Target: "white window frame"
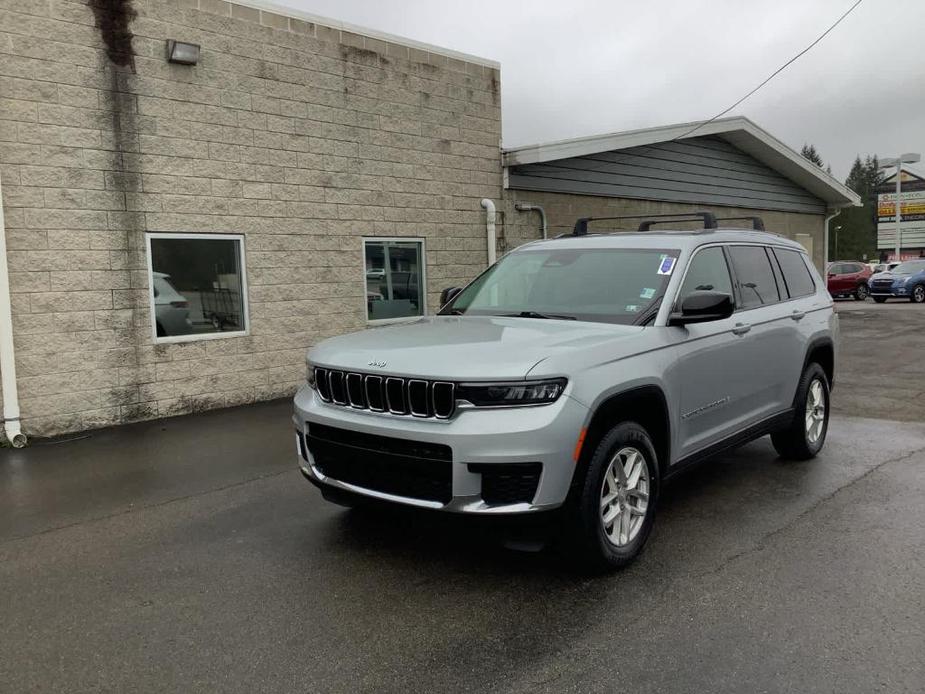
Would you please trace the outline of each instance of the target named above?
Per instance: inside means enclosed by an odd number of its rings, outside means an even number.
[[[426,239],[422,237],[397,237],[365,236],[361,239],[361,263],[363,286],[363,312],[367,325],[374,326],[417,321],[428,314],[427,300],[427,276]],[[420,266],[422,292],[421,303],[421,314],[414,316],[380,319],[370,319],[368,315],[366,296],[367,287],[365,255],[366,243],[393,242],[419,243],[421,251]]]
[[[198,233],[146,232],[146,250],[148,289],[152,339],[155,344],[165,344],[242,337],[250,334],[248,293],[247,284],[245,238],[244,234],[223,234],[204,232]],[[242,309],[244,326],[242,330],[160,337],[157,335],[153,276],[152,241],[156,239],[189,240],[230,240],[239,242],[242,303]]]

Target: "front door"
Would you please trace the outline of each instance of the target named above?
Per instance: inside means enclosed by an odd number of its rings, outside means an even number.
[[[747,330],[743,330],[736,313],[731,318],[683,326],[669,327],[671,337],[677,346],[677,357],[668,369],[667,379],[676,385],[677,458],[683,458],[727,437],[746,424],[751,414],[740,406],[748,401],[753,385],[755,367],[754,356],[748,346],[751,340]],[[735,297],[726,254],[721,246],[709,246],[697,250],[691,260],[673,309],[679,310],[684,297],[698,289],[727,293]]]

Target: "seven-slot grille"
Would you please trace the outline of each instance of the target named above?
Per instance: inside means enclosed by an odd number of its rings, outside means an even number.
[[[314,371],[316,389],[320,397],[326,402],[359,409],[425,418],[449,419],[454,413],[456,396],[454,383],[350,372],[316,367]]]
[[[876,279],[871,284],[873,289],[890,291],[892,287],[894,279]]]

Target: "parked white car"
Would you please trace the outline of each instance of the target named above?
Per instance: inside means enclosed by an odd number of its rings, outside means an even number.
[[[177,291],[170,282],[170,276],[164,273],[152,272],[155,310],[156,333],[158,337],[163,337],[190,334],[193,329],[189,316],[189,303],[186,298]]]

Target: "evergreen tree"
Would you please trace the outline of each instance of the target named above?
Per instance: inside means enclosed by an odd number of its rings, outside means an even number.
[[[804,144],[801,150],[801,154],[808,160],[822,168],[824,164],[824,162],[821,156],[812,144]]]
[[[884,176],[876,156],[868,156],[863,159],[857,156],[846,179],[845,184],[859,195],[863,206],[844,208],[839,216],[835,217],[830,228],[831,260],[843,259],[860,260],[865,257],[869,260],[879,259],[879,252],[876,247],[877,205],[877,188],[882,184]],[[841,227],[838,231],[837,252],[838,258],[835,257],[835,227]]]

